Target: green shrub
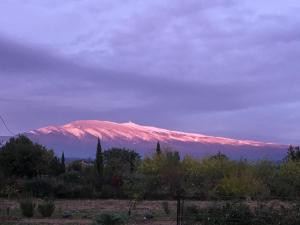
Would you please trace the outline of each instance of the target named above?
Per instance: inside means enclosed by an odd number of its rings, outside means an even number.
[[[168,215],[170,214],[169,202],[165,201],[163,202],[162,203],[162,207],[165,213]]]
[[[62,213],[62,217],[65,218],[72,218],[73,216],[72,212],[70,211],[65,211]]]
[[[290,209],[286,210],[285,209],[286,215],[285,220],[282,224],[290,225],[299,224],[300,224],[300,205],[298,204],[297,204]]]
[[[190,215],[198,214],[199,212],[199,210],[197,206],[193,204],[192,205],[188,205],[186,208],[186,213]]]
[[[241,203],[227,203],[223,206],[215,206],[208,208],[203,209],[199,209],[194,205],[190,205],[185,208],[184,213],[184,224],[187,225],[201,224],[202,225],[262,225],[266,224],[271,225],[278,225],[282,224],[287,225],[293,225],[300,224],[300,205],[295,205],[287,207],[283,205],[274,204],[270,206],[265,204],[261,204],[252,211],[250,209],[248,205]]]
[[[44,201],[38,204],[38,210],[40,214],[44,217],[51,217],[51,216],[53,213],[55,209],[55,203],[53,201],[49,200],[44,200]]]
[[[127,223],[128,219],[128,217],[127,216],[122,214],[105,213],[100,215],[96,218],[94,225],[121,225]]]
[[[79,184],[67,183],[63,181],[57,181],[54,185],[53,184],[54,188],[55,197],[60,198],[70,198],[74,199],[83,198],[90,198],[94,197],[94,190],[92,185],[84,184]]]
[[[253,225],[259,225],[263,224],[274,225],[282,224],[287,225],[293,225],[300,224],[300,208],[298,205],[287,208],[283,206],[281,206],[279,208],[277,204],[275,208],[274,206],[259,205],[254,211],[255,216],[253,220]]]
[[[17,197],[18,195],[18,191],[19,193],[18,187],[14,184],[8,184],[4,185],[3,183],[3,187],[0,190],[0,197],[10,198],[11,197]],[[0,185],[1,187],[1,183]]]
[[[37,178],[28,179],[24,179],[19,181],[19,183],[20,189],[22,193],[29,193],[32,195],[30,196],[42,198],[53,195],[53,183],[55,183],[54,180],[53,180],[49,178],[43,178],[35,177]]]
[[[218,225],[222,224],[231,225],[252,225],[253,215],[247,205],[241,203],[237,204],[232,203],[228,203],[222,207],[217,207],[217,206],[209,208],[203,209],[198,209],[195,205],[191,205],[187,207],[185,211],[184,220],[186,225],[196,224],[209,225]]]
[[[220,198],[225,199],[240,199],[238,198],[246,199],[250,197],[259,197],[264,196],[268,193],[268,189],[261,178],[258,175],[256,171],[254,166],[244,161],[239,161],[236,165],[234,170],[228,174],[228,175],[221,179],[216,188],[217,193]]]
[[[235,225],[241,224],[246,225],[250,225],[252,224],[253,214],[252,214],[248,205],[241,203],[236,204],[232,203],[227,203],[226,205],[222,207],[222,212],[220,216],[221,218],[221,222],[225,220],[225,224],[230,225]]]
[[[274,209],[274,207],[270,206],[266,206],[262,204],[255,208],[254,212],[255,216],[253,220],[253,224],[255,225],[266,224],[270,225],[277,224],[281,224],[282,216],[280,213],[281,210],[277,209],[279,210]]]
[[[60,177],[62,178],[64,182],[69,183],[78,183],[76,184],[80,183],[81,180],[80,173],[76,171],[69,171],[71,172],[67,172],[61,175]]]
[[[281,164],[280,167],[278,175],[278,179],[280,184],[281,184],[279,188],[279,193],[282,193],[283,197],[294,199],[300,198],[300,175],[299,177],[300,171],[300,162],[298,162],[288,161],[288,162]]]
[[[145,213],[144,216],[145,219],[153,219],[154,217],[154,216],[153,212],[149,211]]]
[[[23,216],[28,217],[33,217],[35,208],[35,202],[30,198],[25,199],[21,200],[19,204],[20,204],[20,209],[22,213]]]
[[[189,225],[194,224],[192,223],[199,221],[203,221],[197,217],[202,216],[199,214],[199,210],[196,205],[192,204],[189,205],[187,205],[184,210],[184,223],[185,225]]]

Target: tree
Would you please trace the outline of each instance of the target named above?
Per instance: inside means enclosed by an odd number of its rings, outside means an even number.
[[[28,177],[30,178],[45,174],[49,174],[49,165],[52,160],[54,160],[54,154],[52,150],[48,150],[43,146],[32,142],[29,138],[24,135],[19,135],[21,136],[11,138],[5,145],[0,148],[0,168],[3,172],[5,176],[9,177],[13,176],[22,177]]]
[[[84,168],[83,165],[82,160],[77,160],[70,162],[68,165],[68,170],[70,171],[83,172]]]
[[[161,154],[161,151],[160,144],[161,143],[157,142],[156,150],[156,154],[159,155]]]
[[[157,198],[160,197],[176,197],[179,191],[183,190],[183,171],[179,153],[168,150],[169,151],[163,151],[159,156],[155,154],[151,157],[147,157],[144,159],[140,168],[140,172],[144,175],[145,179],[144,181],[145,185],[145,195]]]
[[[261,179],[257,176],[256,172],[253,167],[253,166],[243,161],[239,161],[241,162],[236,163],[234,170],[228,175],[223,178],[218,184],[216,190],[219,196],[220,197],[225,199],[232,198],[241,198],[254,197],[263,196],[268,193],[268,189]]]
[[[140,158],[141,158],[139,154],[132,150],[126,149],[112,148],[104,152],[104,162],[106,174],[107,175],[111,176],[112,175],[129,175],[136,171],[138,163],[140,162]]]
[[[104,160],[105,176],[110,185],[113,187],[114,193],[115,196],[121,194],[123,189],[120,188],[122,188],[124,183],[129,179],[134,176],[134,174],[137,170],[140,160],[140,155],[132,150],[126,149],[112,148],[104,152]]]
[[[281,164],[278,174],[277,192],[278,190],[277,196],[284,197],[291,197],[292,199],[299,198],[300,196],[300,175],[299,177],[300,171],[300,161],[294,161],[290,160],[286,162]]]
[[[229,159],[224,153],[223,155],[220,151],[215,155],[211,156],[210,159],[221,160],[228,160]]]
[[[290,145],[288,149],[288,152],[286,158],[287,160],[296,161],[300,161],[300,146],[295,147],[291,145]]]
[[[100,140],[100,138],[98,138],[97,148],[96,155],[96,159],[95,164],[97,175],[101,178],[99,179],[103,179],[103,167],[104,169],[103,162],[103,157],[102,148]]]
[[[183,172],[181,164],[179,152],[175,151],[176,152],[168,151],[164,153],[164,155],[159,174],[163,184],[165,185],[168,191],[172,196],[177,197],[180,191],[181,192],[182,192],[183,184]]]
[[[65,159],[64,152],[62,152],[61,162],[62,172],[63,173],[65,173]]]
[[[61,162],[59,158],[55,156],[50,162],[49,165],[49,175],[56,176],[58,176],[63,173],[62,170],[62,166]]]

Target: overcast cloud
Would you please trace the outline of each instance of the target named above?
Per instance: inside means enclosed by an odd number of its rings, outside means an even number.
[[[300,62],[300,2],[296,0],[241,1],[237,0],[174,0],[170,1],[152,0],[147,1],[131,0],[121,1],[99,0],[25,0],[1,0],[0,5],[0,113],[6,120],[11,129],[17,132],[25,131],[51,124],[60,124],[82,119],[96,119],[120,122],[132,121],[138,123],[185,131],[236,138],[251,139],[273,142],[299,144],[300,130],[300,87]],[[0,136],[9,134],[1,124]]]

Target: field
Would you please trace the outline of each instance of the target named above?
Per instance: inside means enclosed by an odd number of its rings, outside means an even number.
[[[10,225],[27,224],[25,225],[44,224],[53,225],[57,224],[84,225],[92,224],[94,219],[98,214],[106,212],[121,213],[127,214],[129,207],[130,201],[126,200],[59,200],[55,201],[56,208],[54,214],[49,218],[43,218],[36,212],[33,218],[25,218],[21,216],[18,201],[12,200],[0,199],[0,218],[1,224]],[[130,220],[130,224],[135,225],[145,224],[162,225],[170,225],[176,224],[176,201],[168,201],[170,212],[169,216],[166,214],[162,206],[162,201],[139,201],[136,205],[132,212],[132,215]],[[201,208],[205,208],[211,205],[218,204],[224,204],[224,202],[202,201],[185,201],[185,205],[192,204],[197,205]],[[283,206],[288,207],[291,203],[289,202],[271,201],[264,204],[273,205],[278,207]],[[246,203],[252,208],[256,206],[258,202],[250,201]],[[149,214],[153,215],[153,218],[145,219]],[[7,216],[7,208],[10,208],[9,216]],[[69,218],[62,218],[65,214],[69,215]]]
[[[14,200],[9,200],[1,199],[0,202],[0,221],[5,224],[9,224],[13,225],[20,224],[70,224],[74,225],[78,224],[91,224],[96,215],[105,212],[127,213],[129,208],[129,201],[123,200],[55,200],[56,208],[54,215],[50,218],[45,219],[38,215],[38,213],[32,218],[28,219],[22,217],[19,209],[18,202]],[[170,207],[172,212],[169,216],[165,214],[161,206],[161,201],[144,201],[138,203],[132,213],[132,220],[131,224],[162,224],[166,225],[170,224],[174,224],[175,213],[175,202],[169,202]],[[144,219],[144,215],[151,212],[155,217],[148,220]],[[62,218],[65,213],[73,215],[71,218]],[[6,210],[9,206],[11,213],[10,211],[11,216],[6,216]]]

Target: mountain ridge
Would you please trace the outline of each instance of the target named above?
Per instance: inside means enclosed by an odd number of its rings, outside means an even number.
[[[220,151],[228,155],[232,158],[242,158],[253,159],[268,158],[277,160],[283,157],[286,152],[286,146],[274,143],[267,143],[258,141],[246,140],[241,140],[229,138],[211,136],[200,134],[175,131],[149,126],[140,125],[132,122],[120,123],[97,120],[78,120],[63,125],[49,126],[33,130],[26,133],[31,139],[54,149],[58,153],[63,151],[73,157],[83,156],[93,157],[95,152],[96,138],[100,138],[105,148],[116,147],[121,147],[130,148],[135,150],[144,156],[151,154],[154,150],[157,141],[161,142],[163,147],[179,151],[183,155],[191,155],[195,157],[203,157],[214,154]]]

